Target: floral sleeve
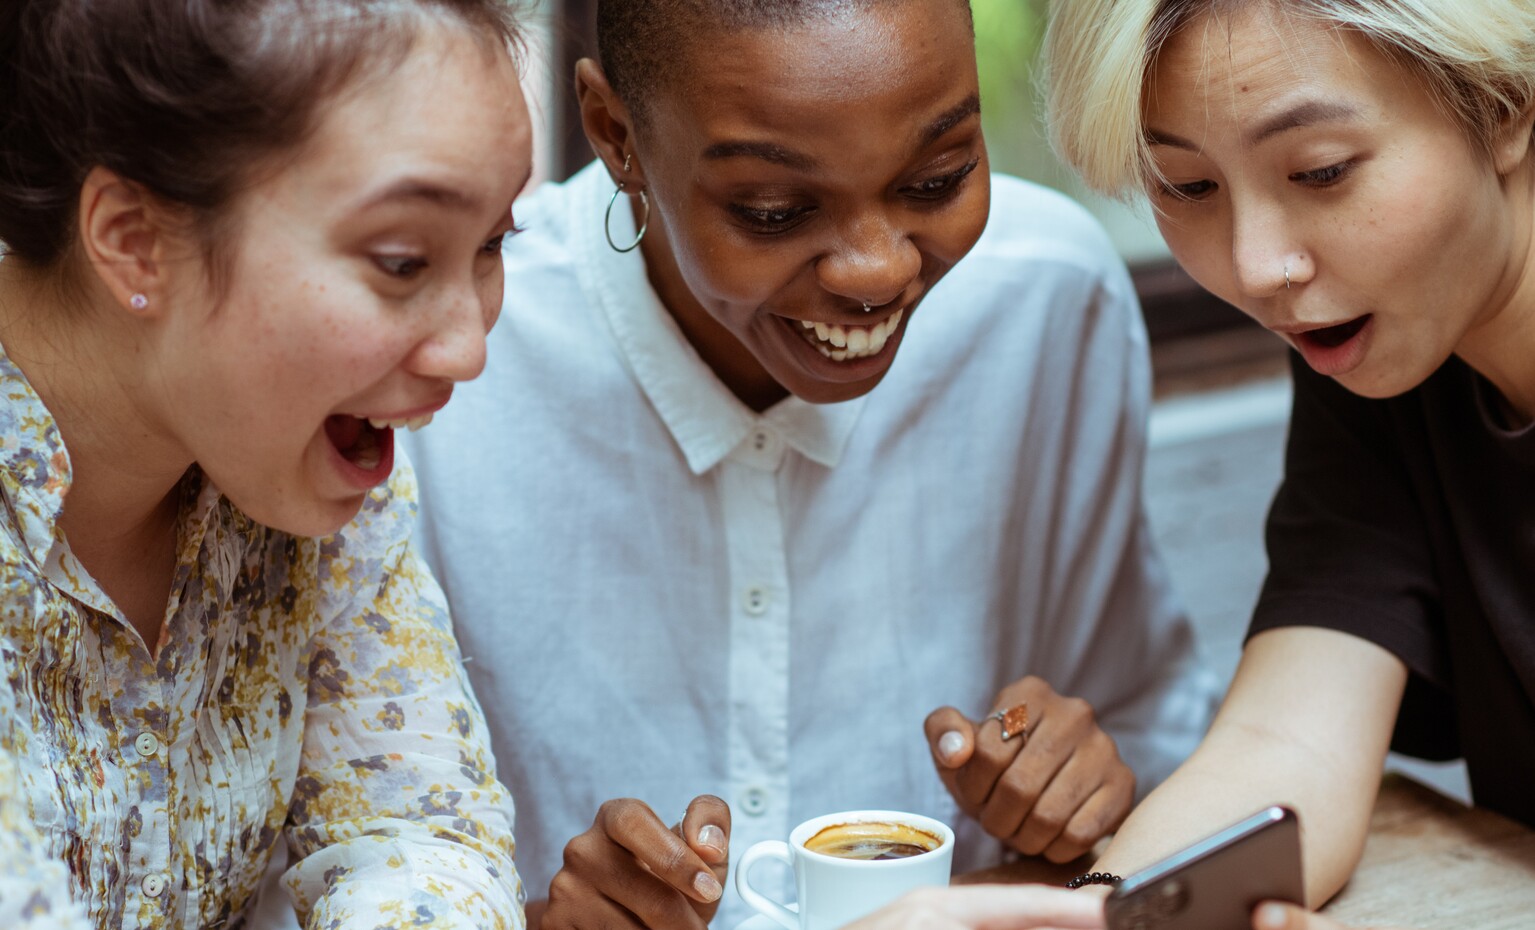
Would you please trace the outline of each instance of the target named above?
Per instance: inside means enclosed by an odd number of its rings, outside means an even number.
[[[71,899],[69,874],[63,862],[49,855],[23,801],[16,760],[8,739],[0,739],[0,927],[34,930],[87,930],[89,924],[82,909]],[[16,712],[14,696],[9,686],[0,680],[0,724],[14,720]]]
[[[306,928],[474,928],[514,930],[523,926],[520,882],[513,863],[513,807],[509,793],[496,779],[485,721],[465,676],[442,593],[408,538],[414,515],[414,481],[403,468],[386,493],[374,494],[349,529],[322,543],[319,564],[323,586],[337,589],[337,606],[311,644],[303,753],[289,816],[289,845],[298,861],[284,877]]]

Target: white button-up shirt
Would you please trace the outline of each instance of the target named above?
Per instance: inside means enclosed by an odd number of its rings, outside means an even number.
[[[814,815],[849,808],[897,808],[931,815],[957,826],[957,871],[997,862],[1002,847],[961,816],[936,775],[921,725],[928,712],[949,703],[979,717],[1002,686],[1031,673],[1092,703],[1146,789],[1192,750],[1206,726],[1214,685],[1195,663],[1192,636],[1154,552],[1140,501],[1149,380],[1145,336],[1128,276],[1093,220],[1062,196],[1010,178],[995,178],[990,225],[978,245],[916,310],[891,372],[867,398],[821,407],[791,397],[758,415],[741,403],[698,357],[650,288],[640,253],[614,254],[601,228],[610,187],[599,165],[518,205],[528,231],[508,246],[506,302],[485,373],[408,443],[423,483],[423,545],[449,596],[476,691],[484,701],[502,771],[519,803],[519,867],[534,897],[545,895],[567,840],[588,828],[603,799],[637,796],[674,824],[693,795],[714,792],[733,806],[732,857]],[[716,925],[730,927],[747,913],[731,889]]]

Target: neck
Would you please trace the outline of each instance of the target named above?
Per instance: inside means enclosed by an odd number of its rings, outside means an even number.
[[[136,325],[103,294],[93,293],[94,278],[75,298],[41,276],[8,260],[0,265],[0,342],[54,418],[69,455],[72,475],[60,523],[72,552],[153,646],[166,599],[145,592],[167,587],[174,560],[177,487],[193,459],[156,420],[148,403],[156,381],[145,359],[154,358]]]
[[[1535,157],[1508,182],[1526,208],[1517,217],[1506,284],[1489,313],[1457,345],[1456,354],[1491,382],[1501,394],[1513,415],[1513,427],[1523,427],[1535,420],[1535,355]]]
[[[652,194],[653,213],[647,234],[641,246],[651,284],[664,305],[699,356],[734,395],[754,411],[761,412],[786,397],[789,393],[766,370],[749,350],[704,307],[685,282],[665,231],[665,226]],[[636,204],[636,229],[640,221]]]

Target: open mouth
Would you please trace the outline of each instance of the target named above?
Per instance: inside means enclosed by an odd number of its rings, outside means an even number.
[[[342,414],[329,416],[325,421],[324,428],[327,436],[336,450],[344,460],[362,472],[369,473],[378,471],[385,461],[392,457],[393,429],[387,425],[380,426],[366,419]]]
[[[796,323],[805,340],[824,356],[835,361],[855,360],[879,355],[898,328],[904,316],[904,307],[878,323],[866,327],[797,320],[789,320],[791,325]]]
[[[1335,348],[1347,342],[1360,332],[1371,318],[1370,313],[1342,324],[1308,331],[1296,334],[1296,338],[1324,348]]]

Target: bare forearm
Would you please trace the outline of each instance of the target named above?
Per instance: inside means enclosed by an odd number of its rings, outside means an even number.
[[[1285,804],[1299,812],[1308,903],[1316,907],[1336,893],[1356,865],[1363,846],[1391,726],[1406,674],[1398,662],[1373,646],[1343,635],[1308,629],[1297,636],[1266,634],[1267,642],[1255,640],[1210,734],[1192,757],[1132,813],[1095,869],[1120,874],[1131,873],[1270,804]]]

